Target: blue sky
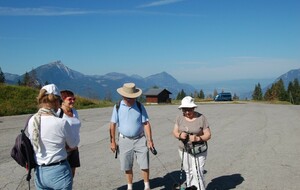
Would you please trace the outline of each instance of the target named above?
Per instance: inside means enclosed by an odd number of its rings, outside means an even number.
[[[292,69],[300,69],[300,0],[294,0],[39,0],[0,0],[0,66],[3,72],[22,74],[44,64],[59,60],[72,69],[88,75],[103,75],[110,72],[118,72],[130,75],[137,74],[144,77],[165,71],[172,75],[180,82],[185,82],[193,84],[210,81],[244,79],[253,79],[276,78]]]

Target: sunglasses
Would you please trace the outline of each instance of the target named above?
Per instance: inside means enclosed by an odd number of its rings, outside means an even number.
[[[194,108],[182,108],[182,112],[190,112],[194,111]]]
[[[136,98],[128,98],[126,97],[127,100],[134,100]]]
[[[70,98],[66,98],[65,100],[70,101],[75,101],[76,100],[75,96],[74,98],[68,97]]]

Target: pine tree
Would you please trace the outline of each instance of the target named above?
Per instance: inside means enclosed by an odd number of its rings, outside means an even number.
[[[178,94],[176,99],[179,100],[183,99],[186,95],[186,94],[183,89],[182,89]]]
[[[205,95],[202,89],[201,89],[199,93],[199,97],[200,99],[204,99],[205,97]]]
[[[294,104],[299,105],[300,103],[300,88],[298,79],[297,78],[293,80],[295,81],[289,83],[287,92],[288,92],[290,102]]]
[[[288,101],[288,94],[286,90],[285,89],[284,84],[282,79],[280,79],[276,84],[276,89],[278,93],[278,99],[281,101]]]
[[[255,100],[262,100],[263,99],[263,95],[260,83],[259,82],[256,86],[255,84],[255,88],[252,95],[252,99]]]
[[[27,71],[24,75],[23,82],[22,80],[21,85],[25,86],[29,86],[30,80],[30,76],[28,72]]]
[[[276,100],[285,101],[289,101],[289,97],[287,91],[285,89],[284,84],[282,79],[280,79],[280,80],[273,84],[272,84],[271,88],[266,91],[265,96],[264,95],[265,100],[269,101]]]
[[[35,88],[40,88],[41,86],[38,81],[36,72],[33,68],[32,70],[29,74],[27,71],[24,75],[23,82],[22,80],[21,85],[26,86],[32,87]]]
[[[271,88],[268,88],[265,93],[264,98],[264,100],[268,101],[272,101],[277,99],[277,95],[275,90],[274,89],[274,84],[272,84]]]
[[[5,76],[3,72],[2,71],[1,66],[0,68],[0,84],[6,83],[5,82]]]

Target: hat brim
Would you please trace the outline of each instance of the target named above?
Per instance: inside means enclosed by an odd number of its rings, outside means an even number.
[[[188,105],[181,105],[177,108],[179,109],[186,108],[194,108],[199,107],[195,104],[192,104]]]
[[[120,88],[118,88],[117,91],[121,96],[128,98],[135,98],[139,97],[142,93],[142,90],[140,88],[136,88],[137,92],[133,93],[129,93],[125,92],[124,91],[122,87]]]

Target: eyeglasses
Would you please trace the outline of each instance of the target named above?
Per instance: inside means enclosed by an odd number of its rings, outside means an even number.
[[[194,108],[182,108],[182,112],[190,112],[194,111]]]
[[[74,98],[68,97],[70,98],[66,98],[65,100],[70,101],[75,101],[76,100],[75,96]]]

